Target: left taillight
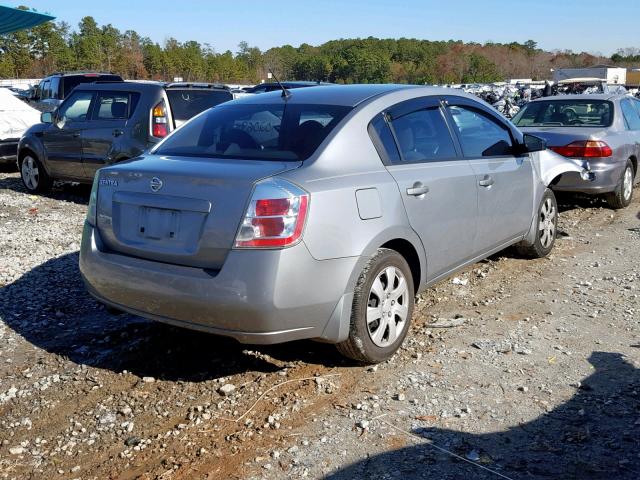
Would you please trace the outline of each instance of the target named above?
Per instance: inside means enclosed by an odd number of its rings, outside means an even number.
[[[301,240],[309,208],[310,194],[299,187],[281,179],[269,179],[259,182],[256,186],[234,243],[234,248],[280,248],[294,245]]]
[[[610,157],[613,153],[611,148],[605,141],[586,140],[584,141],[576,141],[564,146],[551,146],[550,149],[557,153],[566,157],[577,158],[595,158]]]
[[[169,132],[167,112],[164,100],[162,100],[153,107],[151,114],[152,131],[151,133],[153,137],[159,138],[163,138],[167,136]]]
[[[99,171],[95,174],[90,195],[88,208],[87,213],[86,221],[91,225],[95,227],[97,224],[97,199],[99,184],[99,179],[100,175]]]

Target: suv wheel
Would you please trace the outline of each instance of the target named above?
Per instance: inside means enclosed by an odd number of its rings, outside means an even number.
[[[366,265],[355,288],[350,327],[349,339],[337,345],[339,352],[352,359],[365,363],[378,363],[389,359],[401,346],[408,331],[414,307],[414,286],[411,271],[405,259],[398,253],[389,249],[379,249]]]
[[[627,160],[623,174],[614,192],[606,194],[606,200],[609,206],[614,209],[619,209],[627,207],[631,202],[633,194],[634,170],[631,161]]]
[[[518,251],[523,255],[532,258],[542,258],[549,254],[553,248],[556,238],[557,229],[558,209],[556,199],[554,193],[548,188],[543,195],[538,210],[536,230],[536,241],[531,245],[521,244],[517,246]]]
[[[51,180],[49,176],[38,159],[30,153],[25,155],[20,159],[19,164],[20,172],[22,181],[25,187],[29,192],[36,193],[46,192],[51,187]]]

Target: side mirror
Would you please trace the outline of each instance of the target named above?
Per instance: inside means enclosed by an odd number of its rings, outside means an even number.
[[[40,116],[40,119],[41,123],[45,123],[49,124],[53,123],[53,116],[52,112],[42,112]]]
[[[539,137],[526,133],[523,136],[523,143],[524,149],[526,153],[541,151],[545,150],[547,148],[547,144],[545,140]]]

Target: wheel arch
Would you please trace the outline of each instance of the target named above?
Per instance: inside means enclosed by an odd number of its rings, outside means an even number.
[[[634,178],[637,177],[638,171],[638,160],[636,156],[635,155],[631,155],[629,158],[630,162],[631,161],[634,171]]]
[[[361,255],[361,260],[356,266],[350,285],[354,287],[365,263],[381,248],[388,248],[398,252],[407,262],[410,267],[416,293],[421,290],[426,283],[427,261],[427,257],[422,243],[415,231],[408,226],[403,226],[385,230],[371,240]]]
[[[22,138],[19,144],[17,158],[19,163],[26,155],[30,154],[34,156],[44,168],[47,174],[51,176],[51,173],[42,144],[38,141],[30,137]]]

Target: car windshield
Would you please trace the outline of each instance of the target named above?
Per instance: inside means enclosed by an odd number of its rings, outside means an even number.
[[[308,158],[351,109],[352,107],[328,105],[284,104],[235,104],[233,103],[220,105],[195,118],[179,128],[152,152],[159,155],[166,155],[213,158],[299,161]]]
[[[234,98],[229,91],[223,90],[207,90],[185,89],[167,89],[167,94],[174,120],[181,121],[186,121],[207,109]]]
[[[560,100],[547,100],[528,103],[514,118],[512,122],[519,127],[549,126],[578,127],[609,127],[612,122],[613,106],[611,102],[603,100],[589,100],[564,99]]]

